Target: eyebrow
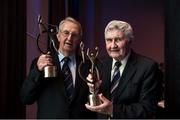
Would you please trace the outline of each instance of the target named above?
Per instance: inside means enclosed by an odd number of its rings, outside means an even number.
[[[64,31],[74,34],[80,34],[74,31],[72,32],[66,29],[60,31],[64,32]]]
[[[124,39],[125,37],[124,36],[120,37],[121,36],[118,36],[114,37],[108,37],[104,39],[115,39],[119,38],[120,39]]]

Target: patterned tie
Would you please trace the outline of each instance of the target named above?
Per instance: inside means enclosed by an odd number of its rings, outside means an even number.
[[[72,98],[73,86],[72,74],[68,65],[68,62],[71,60],[67,57],[66,57],[62,60],[64,60],[64,65],[63,63],[62,71],[64,75],[64,81],[65,89],[69,100],[70,102]]]
[[[121,62],[116,62],[115,65],[115,67],[112,79],[111,84],[111,92],[110,90],[111,94],[111,99],[112,101],[115,95],[115,91],[118,85],[120,78],[120,72],[119,67],[121,66]]]

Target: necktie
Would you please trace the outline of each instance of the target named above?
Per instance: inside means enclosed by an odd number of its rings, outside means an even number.
[[[112,79],[111,84],[111,92],[110,90],[111,94],[111,99],[112,101],[115,95],[115,91],[118,85],[120,78],[120,72],[119,68],[121,65],[121,63],[120,62],[116,62],[115,65],[115,67]]]
[[[68,65],[68,62],[71,60],[67,57],[66,57],[62,60],[64,60],[64,65],[63,63],[62,71],[64,75],[64,82],[65,88],[69,101],[71,101],[73,89],[73,85],[72,74]]]

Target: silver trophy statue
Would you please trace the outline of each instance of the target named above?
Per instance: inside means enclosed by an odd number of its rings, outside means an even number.
[[[87,65],[85,63],[85,58],[89,59],[91,63],[91,73],[93,76],[94,82],[93,80],[94,88],[89,88],[90,95],[89,93],[88,98],[89,105],[93,106],[97,106],[97,105],[101,104],[101,102],[98,96],[99,86],[94,85],[100,80],[100,78],[99,71],[96,65],[96,62],[99,51],[98,47],[95,48],[95,53],[91,52],[91,54],[89,49],[88,47],[87,52],[85,56],[84,47],[84,45],[81,41],[80,46],[82,58],[82,60],[78,68],[78,71],[80,76],[85,82],[89,82],[89,81],[85,79],[87,78],[82,75],[82,69],[83,65]]]

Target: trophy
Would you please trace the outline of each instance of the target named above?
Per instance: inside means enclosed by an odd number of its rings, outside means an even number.
[[[100,79],[99,71],[96,64],[98,54],[99,50],[97,46],[95,49],[95,53],[91,52],[91,54],[89,49],[88,47],[87,52],[85,56],[84,47],[84,45],[81,41],[80,46],[82,58],[82,61],[81,61],[79,66],[78,69],[79,74],[82,79],[86,82],[92,83],[91,82],[87,80],[86,81],[86,77],[84,77],[82,73],[82,69],[83,65],[87,65],[84,63],[86,62],[85,59],[86,58],[90,60],[91,64],[91,71],[90,71],[93,76],[93,80],[95,81],[92,82],[94,85],[94,87],[92,88],[89,87],[89,90],[90,94],[88,96],[88,101],[89,105],[94,106],[100,105],[101,103],[101,102],[98,96],[99,86],[96,86],[96,84]]]
[[[52,54],[48,51],[51,51],[53,49],[57,52],[58,52],[56,48],[55,43],[53,39],[53,32],[54,32],[52,28],[49,32],[47,29],[44,22],[43,21],[41,16],[39,14],[38,18],[38,22],[39,28],[40,33],[38,34],[37,41],[37,45],[40,52],[44,54]],[[57,67],[54,65],[47,65],[49,66],[45,66],[44,69],[44,77],[46,78],[57,77]],[[47,33],[47,37],[50,39],[47,44],[49,45],[46,51],[41,49],[43,48],[41,47],[40,47],[42,43],[40,43],[40,36],[45,33],[46,33]],[[54,26],[56,25],[52,25],[50,26]],[[56,26],[56,30],[57,32],[57,28]],[[49,23],[48,25],[50,25]]]

